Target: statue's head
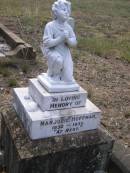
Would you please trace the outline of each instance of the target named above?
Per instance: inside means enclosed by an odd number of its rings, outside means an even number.
[[[66,10],[68,16],[70,16],[71,12],[71,3],[69,1],[65,0],[57,0],[57,1],[53,3],[52,8],[52,12],[54,19],[57,19],[59,16],[59,12],[63,10]]]

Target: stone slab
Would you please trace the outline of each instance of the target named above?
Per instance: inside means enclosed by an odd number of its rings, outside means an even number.
[[[96,129],[98,128],[100,124],[101,112],[93,103],[88,100],[87,99],[86,105],[85,107],[66,109],[62,110],[48,111],[41,111],[41,110],[32,99],[26,99],[30,97],[28,97],[28,88],[15,88],[14,91],[14,98],[15,108],[23,123],[25,128],[27,131],[31,139],[36,139],[45,138],[62,135],[76,133],[83,131],[91,130]]]
[[[7,51],[5,53],[6,56],[11,57],[9,56],[14,56],[14,55],[25,60],[25,59],[28,60],[33,60],[31,59],[35,60],[36,56],[36,52],[32,47],[32,46],[27,43],[20,38],[20,37],[15,34],[5,26],[1,23],[0,24],[0,32],[1,36],[5,39],[7,43],[13,50]]]
[[[20,44],[24,44],[25,42],[10,30],[5,26],[1,23],[0,24],[0,32],[2,36],[6,39],[7,43],[11,45],[11,47],[15,48],[16,46]]]
[[[36,79],[30,79],[29,82],[29,93],[31,96],[37,103],[43,111],[50,110],[62,109],[76,107],[80,107],[85,106],[87,97],[87,93],[84,89],[80,87],[79,91],[68,92],[62,93],[51,93],[47,92],[47,90],[39,83],[38,79],[34,78]]]
[[[80,87],[79,86],[76,82],[71,83],[67,83],[62,81],[55,81],[55,82],[51,80],[47,77],[46,73],[44,73],[38,76],[39,83],[40,82],[43,86],[44,87],[46,88],[48,92],[52,93],[54,92],[58,92],[62,93],[63,92],[67,92],[78,91]]]

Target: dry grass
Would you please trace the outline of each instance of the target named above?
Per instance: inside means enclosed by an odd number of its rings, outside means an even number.
[[[76,30],[78,37],[79,45],[79,49],[86,50],[91,53],[102,56],[103,57],[107,57],[111,56],[116,57],[118,53],[118,58],[122,58],[130,61],[130,30],[129,32],[130,24],[130,16],[129,18],[130,10],[130,0],[109,0],[111,1],[103,0],[72,0],[72,4],[73,14],[72,14],[76,19]],[[54,0],[27,0],[29,1],[23,0],[5,0],[0,2],[0,16],[16,16],[18,20],[21,27],[21,32],[22,37],[33,44],[39,52],[39,41],[40,43],[43,28],[47,21],[51,20],[50,16],[51,12],[51,5]],[[33,35],[33,37],[30,37],[30,34]]]

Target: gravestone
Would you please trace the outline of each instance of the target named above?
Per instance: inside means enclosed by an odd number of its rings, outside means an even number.
[[[69,17],[71,10],[71,3],[65,0],[58,0],[52,4],[52,12],[54,19],[45,26],[43,38],[42,52],[47,59],[48,63],[48,68],[47,73],[42,73],[36,78],[29,80],[29,88],[14,88],[14,106],[18,115],[21,119],[25,128],[31,139],[37,139],[44,138],[61,135],[65,135],[79,132],[89,130],[93,130],[98,128],[100,124],[101,112],[87,97],[87,93],[75,80],[73,76],[73,63],[70,51],[70,47],[75,47],[77,43],[76,36],[72,27],[68,22]]]

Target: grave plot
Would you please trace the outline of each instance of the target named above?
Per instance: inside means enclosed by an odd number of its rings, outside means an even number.
[[[16,57],[21,58],[27,60],[32,60],[32,59],[34,60],[36,56],[36,52],[35,51],[30,44],[29,44],[24,41],[10,30],[2,24],[0,22],[0,56],[1,58],[8,57],[6,58]]]

